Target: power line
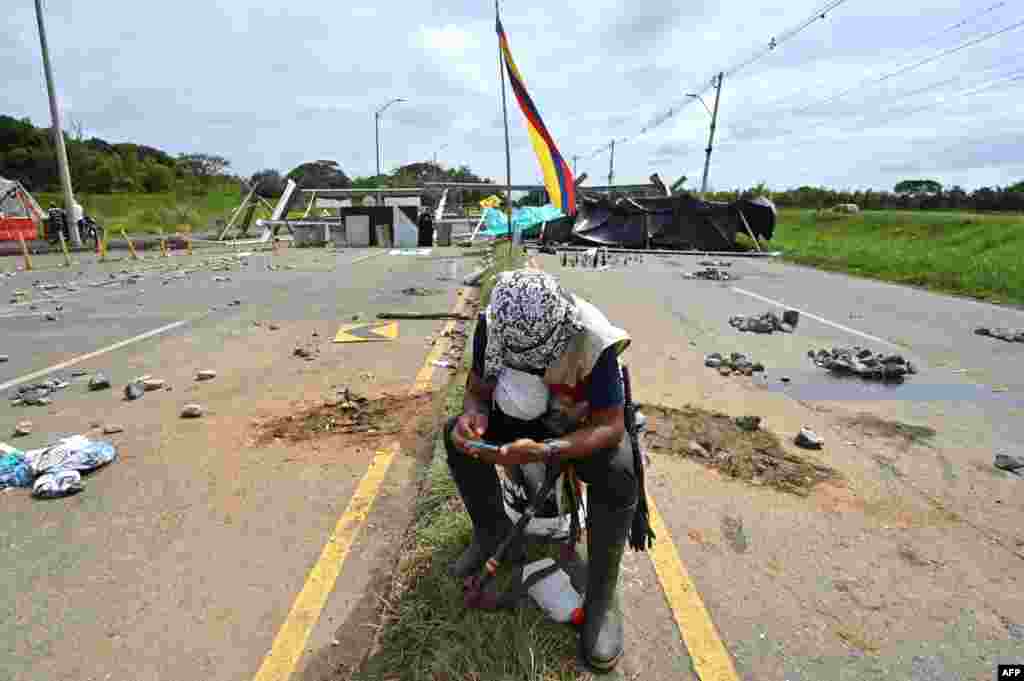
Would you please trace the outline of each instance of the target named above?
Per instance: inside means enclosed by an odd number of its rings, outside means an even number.
[[[961,51],[985,42],[1006,33],[1017,29],[1024,25],[1024,19],[1015,23],[997,30],[988,32],[980,37],[965,42],[953,47],[942,50],[925,58],[879,76],[866,79],[852,87],[830,97],[812,103],[794,110],[790,113],[796,114],[802,113],[821,105],[830,103],[862,88],[876,85]]]
[[[910,52],[930,43],[936,39],[965,26],[972,22],[997,10],[1007,5],[1006,0],[1002,0],[977,12],[968,15],[951,24],[943,29],[919,41],[906,49]],[[802,96],[817,87],[817,84],[812,84],[792,94],[784,96],[770,103],[771,106],[786,102]]]
[[[797,24],[770,38],[767,45],[756,49],[753,55],[725,69],[719,69],[698,88],[692,91],[702,96],[712,89],[718,76],[723,73],[726,77],[730,77],[777,50],[779,46],[793,38],[817,22],[826,19],[828,13],[850,0],[830,0]],[[677,115],[688,106],[692,104],[693,98],[686,97],[673,103],[664,111],[651,119],[634,135],[615,140],[615,144],[630,142],[660,126]],[[609,142],[580,157],[585,161],[601,153],[610,150],[613,143]]]

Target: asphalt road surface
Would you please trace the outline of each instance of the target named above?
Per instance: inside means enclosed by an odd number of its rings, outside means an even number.
[[[211,260],[210,253],[54,269],[57,259],[36,258],[36,270],[0,279],[0,353],[11,356],[0,368],[5,395],[21,378],[90,353],[100,353],[52,373],[69,377],[74,369],[105,372],[114,389],[89,393],[86,376],[74,380],[45,407],[0,407],[0,439],[26,450],[57,437],[86,431],[94,424],[119,424],[125,432],[109,437],[119,448],[119,460],[86,479],[86,491],[70,498],[34,501],[24,489],[0,493],[0,536],[5,572],[0,618],[0,678],[21,681],[40,679],[209,680],[252,679],[374,456],[374,451],[252,445],[254,420],[288,413],[348,386],[361,393],[409,390],[430,349],[426,339],[442,327],[439,321],[400,322],[398,338],[391,342],[331,344],[340,326],[388,309],[449,311],[458,299],[456,282],[478,263],[454,249],[425,258],[377,251],[296,251],[235,258],[232,271],[201,269],[185,277],[175,274],[180,267]],[[407,517],[416,461],[414,452],[400,452],[382,480],[373,513],[379,525],[361,534],[295,668],[301,674],[318,663],[350,619],[376,612],[375,591],[390,569]],[[128,403],[121,394],[125,383],[142,373],[166,380],[171,387]],[[202,419],[179,419],[182,405],[199,401],[208,411]],[[13,440],[8,436],[22,418],[34,422],[31,436]],[[78,292],[50,288],[48,299],[35,283],[77,282]],[[295,347],[306,344],[320,347],[313,362],[292,356]],[[410,285],[435,289],[435,296],[409,296],[400,292]],[[196,370],[216,369],[213,381],[195,382]],[[8,304],[15,289],[28,291],[30,300]],[[372,633],[359,620],[348,629]],[[130,272],[142,272],[137,282],[125,280]],[[16,260],[0,262],[10,272]]]
[[[842,485],[821,485],[805,498],[732,480],[693,460],[656,456],[647,485],[738,672],[727,678],[817,681],[847,679],[981,680],[993,678],[998,661],[1024,661],[1024,572],[1024,479],[993,468],[995,453],[1024,454],[1024,346],[973,335],[976,325],[1024,327],[1023,311],[764,260],[733,259],[728,283],[683,278],[682,274],[702,269],[699,257],[644,258],[644,263],[595,271],[562,266],[556,256],[538,256],[539,263],[633,334],[634,342],[623,359],[631,366],[637,400],[679,407],[689,404],[734,415],[757,415],[789,445],[801,426],[808,425],[825,438],[825,449],[815,456],[842,473]],[[807,350],[855,345],[900,353],[916,362],[921,372],[897,387],[831,377],[808,360]],[[740,333],[728,324],[730,316],[780,312],[788,307],[803,312],[794,335]],[[743,352],[768,367],[764,378],[724,377],[702,365],[705,354]],[[933,427],[935,436],[914,443],[885,430],[884,423]],[[645,639],[661,616],[651,614],[652,623],[632,635],[629,655],[657,659]],[[691,659],[711,649],[691,631]]]

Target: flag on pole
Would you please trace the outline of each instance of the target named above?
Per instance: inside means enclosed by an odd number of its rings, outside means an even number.
[[[496,27],[500,48],[512,88],[521,109],[526,119],[529,136],[543,173],[545,186],[552,204],[557,207],[566,215],[574,215],[576,211],[575,188],[572,172],[557,148],[527,90],[510,52],[508,41],[499,18],[496,18]]]

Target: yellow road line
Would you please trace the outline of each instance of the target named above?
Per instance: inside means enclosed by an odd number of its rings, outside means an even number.
[[[283,681],[288,679],[302,655],[307,641],[333,588],[353,543],[359,535],[389,467],[400,448],[396,443],[390,449],[377,452],[323,549],[319,559],[310,571],[302,590],[296,598],[285,622],[279,631],[269,651],[253,681]]]
[[[316,563],[310,571],[303,587],[255,676],[253,681],[287,681],[301,658],[310,635],[317,622],[329,596],[333,590],[350,550],[366,521],[388,469],[399,450],[397,442],[390,449],[378,451],[355,491]],[[411,394],[430,387],[435,368],[433,364],[450,345],[450,337],[441,337],[428,355],[416,378]],[[469,290],[464,290],[463,295],[453,310],[459,312],[468,305]],[[444,332],[454,328],[455,320],[445,324]]]
[[[658,577],[700,681],[740,681],[731,657],[721,639],[706,607],[681,559],[668,529],[658,511],[649,491],[647,499],[652,528],[657,538],[649,552]]]

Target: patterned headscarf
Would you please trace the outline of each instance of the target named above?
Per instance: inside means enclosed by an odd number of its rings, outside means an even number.
[[[572,296],[551,276],[538,270],[524,269],[500,274],[492,292],[491,301],[486,310],[487,340],[485,357],[484,378],[489,380],[497,378],[503,366],[541,374],[562,355],[571,339],[584,330],[579,310]]]

